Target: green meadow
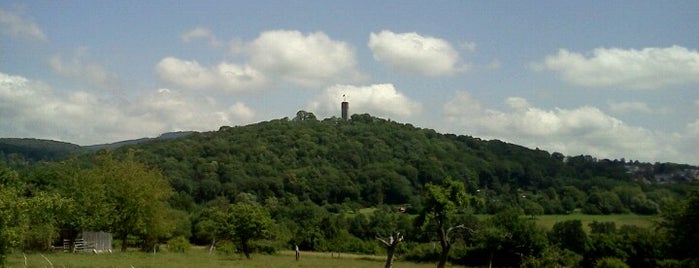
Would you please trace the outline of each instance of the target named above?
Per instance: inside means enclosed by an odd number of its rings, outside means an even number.
[[[11,254],[8,259],[7,267],[28,268],[42,268],[46,267],[65,268],[153,268],[163,267],[182,268],[188,267],[224,268],[238,267],[245,268],[299,268],[303,267],[334,268],[368,268],[383,267],[385,256],[338,254],[311,252],[302,252],[300,260],[296,261],[293,251],[283,251],[273,255],[252,254],[252,259],[246,259],[238,255],[209,254],[204,248],[196,247],[185,253],[160,252],[155,254],[133,251],[98,254],[80,253],[29,253],[25,255],[18,253]],[[434,263],[413,263],[396,260],[393,267],[418,268],[435,267]]]
[[[588,224],[594,221],[601,222],[615,222],[617,228],[624,225],[630,225],[644,228],[653,227],[654,221],[658,219],[658,216],[651,216],[632,214],[592,215],[573,213],[574,214],[556,215],[540,215],[535,217],[538,225],[547,229],[551,229],[555,223],[570,220],[580,220],[585,228],[589,228]]]

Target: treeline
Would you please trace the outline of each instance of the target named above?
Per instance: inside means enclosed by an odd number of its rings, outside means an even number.
[[[698,239],[699,192],[692,191],[686,200],[668,202],[658,223],[651,228],[617,226],[612,222],[592,222],[586,229],[579,220],[557,222],[550,231],[538,227],[530,216],[525,216],[522,209],[515,207],[506,208],[489,217],[480,219],[473,214],[475,208],[485,201],[481,196],[468,194],[464,183],[447,177],[440,184],[426,183],[420,195],[423,205],[415,214],[401,213],[394,206],[380,205],[372,212],[361,213],[343,204],[318,205],[309,200],[301,201],[295,198],[268,198],[260,201],[255,195],[242,192],[231,198],[220,197],[184,210],[179,209],[183,197],[176,195],[160,172],[134,160],[132,153],[120,159],[104,152],[89,162],[72,160],[45,167],[33,175],[48,179],[44,185],[29,184],[18,173],[3,167],[0,171],[0,265],[12,250],[49,250],[63,239],[76,239],[81,230],[99,230],[111,232],[117,240],[117,248],[138,247],[146,251],[158,251],[162,244],[171,252],[185,252],[191,243],[209,246],[222,253],[240,252],[249,258],[253,252],[268,253],[297,246],[302,250],[380,254],[389,250],[376,240],[400,241],[393,250],[405,261],[437,262],[439,268],[448,263],[473,266],[538,267],[696,267],[699,263],[697,248],[692,246]]]

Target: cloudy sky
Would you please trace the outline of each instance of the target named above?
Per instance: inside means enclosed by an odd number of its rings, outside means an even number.
[[[602,158],[699,164],[699,1],[535,1],[526,4],[519,1],[89,1],[6,1],[0,2],[0,137],[28,137],[59,140],[84,145],[155,136],[165,132],[184,130],[209,131],[224,125],[234,126],[293,116],[300,110],[310,111],[320,118],[340,116],[339,104],[345,94],[352,113],[365,113],[443,132],[500,140],[569,155],[587,154]]]

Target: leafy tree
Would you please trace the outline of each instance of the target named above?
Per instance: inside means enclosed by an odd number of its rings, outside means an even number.
[[[4,267],[6,256],[11,248],[21,245],[24,230],[28,227],[28,220],[25,211],[26,203],[20,194],[20,189],[21,183],[19,179],[19,175],[15,172],[0,166],[0,182],[3,186],[0,189],[0,267]]]
[[[664,209],[660,223],[660,227],[664,230],[667,235],[670,246],[670,251],[672,256],[678,259],[693,259],[694,262],[699,262],[699,248],[696,244],[699,239],[699,210],[699,191],[693,191],[687,200],[681,203],[676,203]]]
[[[493,258],[496,252],[500,251],[502,248],[504,243],[507,239],[511,239],[512,234],[503,229],[496,226],[491,225],[480,229],[478,232],[477,240],[479,241],[480,247],[486,250],[488,254],[488,267],[492,267],[493,262]]]
[[[121,250],[126,251],[128,245],[127,241],[128,235],[136,235],[145,240],[146,244],[156,243],[155,239],[167,236],[174,226],[168,226],[172,223],[165,221],[168,209],[168,201],[173,192],[165,177],[159,172],[135,160],[132,153],[123,160],[114,159],[111,154],[107,153],[99,156],[97,165],[87,173],[88,179],[95,180],[104,187],[104,199],[111,213],[107,223],[107,228],[118,238],[122,240]]]
[[[251,258],[250,254],[252,250],[250,243],[252,240],[265,238],[269,235],[269,231],[274,223],[269,213],[264,207],[248,203],[237,203],[228,207],[224,218],[225,222],[222,223],[222,231],[225,237],[237,243],[245,256],[249,259]]]
[[[472,230],[463,224],[455,222],[456,215],[463,212],[469,205],[470,197],[465,191],[463,183],[448,178],[444,180],[442,185],[434,185],[430,183],[425,185],[424,202],[424,208],[418,220],[421,221],[422,229],[429,232],[435,232],[440,244],[441,250],[437,267],[441,268],[445,267],[452,244],[455,232],[466,229]]]
[[[585,251],[585,246],[587,243],[587,235],[583,228],[582,222],[579,220],[569,220],[555,223],[548,235],[550,243],[562,249],[567,249],[579,254],[583,254]]]
[[[521,210],[512,208],[498,213],[488,220],[487,224],[501,229],[503,234],[507,234],[506,239],[502,239],[494,259],[496,264],[500,266],[517,266],[521,264],[525,256],[539,256],[548,244],[544,230],[537,226],[535,222],[523,216]]]

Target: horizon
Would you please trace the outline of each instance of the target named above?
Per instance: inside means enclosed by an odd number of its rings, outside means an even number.
[[[286,117],[302,109],[323,119],[340,113],[340,103],[345,97],[350,104],[350,113],[364,113],[445,133],[496,140],[568,155],[590,155],[603,159],[636,159],[643,162],[672,162],[699,165],[699,154],[694,150],[699,141],[699,35],[693,34],[699,30],[699,2],[603,1],[514,3],[509,1],[428,3],[417,1],[289,2],[259,1],[248,3],[138,1],[103,2],[11,0],[0,3],[0,137],[25,137],[95,145],[153,136],[176,131],[214,131],[221,126],[239,126]]]

